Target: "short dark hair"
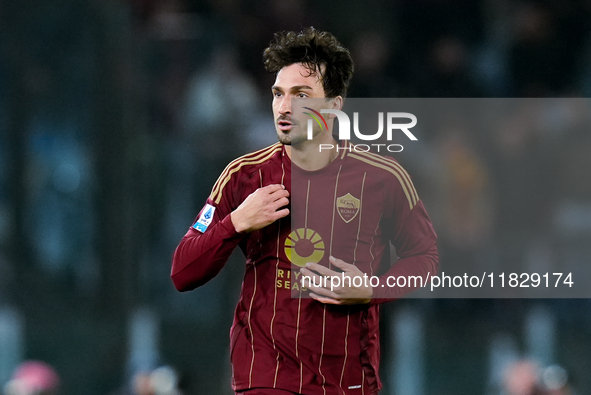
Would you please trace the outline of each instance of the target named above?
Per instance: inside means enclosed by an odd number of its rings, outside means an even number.
[[[277,73],[283,68],[295,63],[302,63],[309,71],[311,75],[319,72],[326,97],[331,98],[338,96],[345,97],[354,69],[354,65],[349,50],[339,43],[335,36],[328,32],[317,31],[314,27],[310,27],[298,33],[292,31],[275,33],[274,39],[264,52],[263,57],[265,69],[270,72]]]

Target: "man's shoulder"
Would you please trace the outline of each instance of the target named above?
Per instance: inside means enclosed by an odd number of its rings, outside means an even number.
[[[258,171],[260,168],[276,161],[279,163],[281,160],[281,155],[283,148],[283,144],[277,143],[264,148],[241,156],[230,162],[223,171],[214,185],[211,195],[212,200],[218,202],[221,198],[222,192],[232,179],[242,179],[250,177],[250,175]]]
[[[408,176],[407,172],[398,161],[391,157],[368,151],[358,151],[352,150],[346,153],[346,157],[351,165],[360,169],[365,169],[370,171],[375,175],[379,174],[389,178],[391,175],[402,174]]]
[[[347,157],[355,172],[364,172],[372,176],[368,179],[377,184],[385,187],[389,186],[403,193],[407,200],[411,209],[415,206],[419,199],[411,177],[399,162],[391,157],[369,152],[357,152],[353,150],[347,153]]]
[[[261,149],[241,156],[235,159],[227,165],[225,171],[229,169],[234,169],[241,170],[247,167],[254,167],[258,166],[263,165],[268,162],[277,158],[277,154],[282,152],[283,146],[281,143],[276,143]]]

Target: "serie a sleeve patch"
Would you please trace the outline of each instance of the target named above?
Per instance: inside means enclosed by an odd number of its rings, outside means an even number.
[[[215,211],[215,207],[207,203],[198,219],[192,227],[202,233],[204,233],[213,220],[213,216]]]

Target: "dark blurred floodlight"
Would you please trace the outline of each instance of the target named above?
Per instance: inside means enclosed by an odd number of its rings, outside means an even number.
[[[75,192],[80,185],[81,178],[81,174],[79,168],[74,165],[70,163],[63,163],[58,166],[54,173],[54,185],[56,189],[61,192],[66,194]]]
[[[0,307],[0,386],[10,380],[12,374],[14,369],[23,359],[24,341],[23,337],[24,329],[24,319],[18,310],[8,307]]]
[[[201,35],[201,29],[202,23],[201,19],[197,14],[185,13],[159,13],[154,16],[153,25],[153,29],[156,36],[162,40],[193,40],[198,39]]]
[[[129,346],[127,363],[130,372],[150,371],[156,367],[159,356],[159,348],[160,326],[158,315],[151,309],[147,307],[141,307],[132,313],[129,324],[128,337]]]

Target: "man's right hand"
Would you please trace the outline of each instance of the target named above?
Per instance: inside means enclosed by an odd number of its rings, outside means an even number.
[[[289,202],[289,193],[283,185],[273,184],[258,189],[252,193],[242,202],[238,208],[231,213],[231,220],[237,232],[242,233],[246,233],[263,228],[279,219],[289,215],[289,209],[281,207],[287,206]]]

